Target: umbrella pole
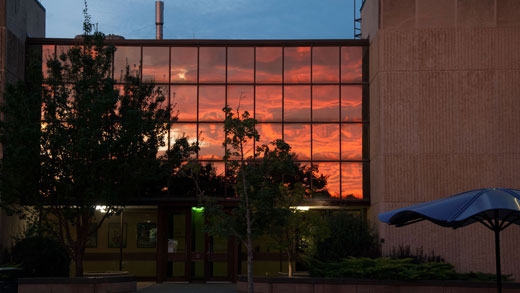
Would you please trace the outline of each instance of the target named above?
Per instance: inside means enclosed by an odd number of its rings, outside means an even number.
[[[501,279],[501,273],[500,254],[500,240],[499,236],[500,228],[498,225],[494,228],[495,238],[496,258],[496,270],[497,288],[497,292],[500,293],[502,292]]]

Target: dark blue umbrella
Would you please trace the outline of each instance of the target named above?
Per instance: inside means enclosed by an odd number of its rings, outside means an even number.
[[[501,293],[500,240],[499,233],[512,224],[520,224],[520,190],[500,188],[491,188],[474,190],[457,194],[450,197],[423,203],[379,214],[379,220],[386,223],[399,227],[426,220],[445,227],[450,227],[454,229],[466,226],[473,223],[478,222],[495,232],[496,261],[497,283],[497,291]]]

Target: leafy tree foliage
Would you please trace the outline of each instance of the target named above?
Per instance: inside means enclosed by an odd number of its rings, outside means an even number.
[[[165,146],[171,109],[164,105],[164,95],[151,84],[143,84],[138,76],[130,76],[128,68],[124,87],[117,89],[111,76],[112,64],[115,48],[104,44],[105,37],[103,33],[94,30],[85,4],[84,33],[81,40],[66,52],[48,62],[48,77],[42,80],[41,76],[29,79],[27,83],[9,87],[4,97],[5,101],[2,108],[5,117],[1,126],[1,142],[5,148],[5,158],[2,162],[2,204],[13,212],[28,204],[40,208],[46,208],[51,218],[58,223],[57,236],[75,262],[76,276],[83,276],[82,262],[88,235],[97,231],[90,228],[96,222],[99,229],[106,218],[118,213],[128,199],[158,193],[165,184],[172,173],[172,168],[178,168],[189,151],[184,149],[182,144],[159,161],[158,149]],[[97,205],[105,206],[103,216],[96,216]]]

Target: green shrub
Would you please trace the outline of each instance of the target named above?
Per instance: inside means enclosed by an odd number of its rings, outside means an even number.
[[[417,248],[413,254],[412,250],[410,245],[402,246],[400,245],[396,250],[395,246],[391,251],[388,257],[398,259],[410,258],[414,260],[414,262],[418,263],[441,262],[446,262],[442,256],[436,254],[432,249],[430,253],[425,253],[423,247]]]
[[[473,273],[469,273],[461,274],[456,272],[454,266],[445,262],[440,262],[418,263],[412,258],[397,259],[391,258],[378,258],[374,259],[368,258],[346,258],[339,261],[331,262],[324,262],[314,259],[309,260],[310,276],[315,277],[342,278],[376,279],[385,280],[460,280],[483,281],[495,281],[495,274]],[[506,276],[502,276],[503,281],[511,281],[510,275]]]
[[[23,277],[68,277],[69,275],[70,258],[64,247],[58,242],[52,238],[36,236],[32,236],[19,240],[13,249],[12,254],[13,261],[21,266]]]
[[[457,274],[452,264],[444,263],[430,263],[418,264],[413,262],[413,259],[403,259],[381,258],[372,259],[370,258],[347,258],[340,261],[327,263],[314,260],[310,266],[310,276],[319,277],[348,278],[381,279],[400,280],[429,280],[454,279]]]

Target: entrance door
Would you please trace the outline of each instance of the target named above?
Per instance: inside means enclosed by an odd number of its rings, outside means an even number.
[[[167,219],[164,221],[159,221],[165,224],[167,232],[162,235],[168,236],[162,241],[167,241],[167,245],[163,247],[168,251],[162,255],[167,255],[167,261],[163,262],[166,266],[165,275],[167,281],[187,281],[191,282],[218,281],[231,281],[234,261],[233,241],[216,237],[212,237],[204,232],[205,217],[203,208],[190,207],[188,208],[169,210],[163,214]]]

